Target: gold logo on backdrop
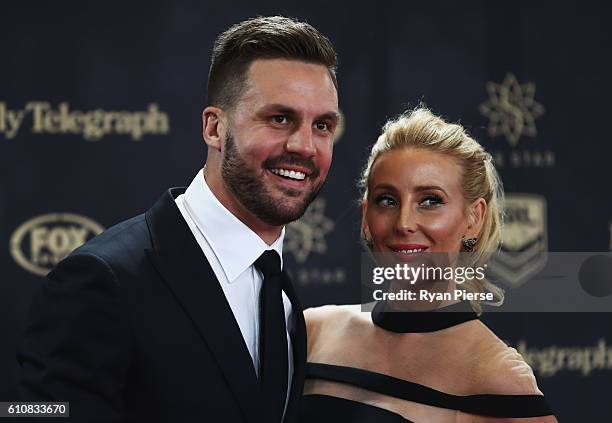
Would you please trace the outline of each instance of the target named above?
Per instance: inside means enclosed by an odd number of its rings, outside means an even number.
[[[68,213],[55,213],[38,216],[27,221],[15,230],[10,239],[10,252],[17,263],[25,269],[37,275],[44,276],[60,261],[75,249],[83,244],[89,239],[102,232],[104,228],[96,222],[86,217]]]
[[[525,360],[540,377],[550,377],[555,375],[560,372],[572,371],[584,376],[588,376],[596,372],[607,371],[612,370],[612,346],[608,345],[605,338],[599,338],[596,344],[586,345],[575,345],[571,346],[553,345],[545,347],[538,347],[528,346],[527,340],[519,340],[516,345],[516,349]]]
[[[301,264],[305,262],[311,253],[315,253],[324,254],[327,250],[327,244],[324,236],[335,228],[332,220],[326,217],[324,213],[326,205],[325,199],[320,197],[314,200],[300,219],[287,225],[285,237],[285,250],[292,253],[296,261]]]
[[[489,118],[488,134],[492,137],[503,135],[512,147],[516,146],[521,136],[535,137],[538,132],[534,121],[544,113],[544,107],[534,100],[536,87],[534,82],[530,82],[520,85],[513,73],[508,73],[502,83],[488,82],[486,88],[490,98],[479,105],[480,113]]]
[[[8,109],[6,102],[0,102],[0,133],[7,139],[12,139],[16,137],[23,126],[26,117],[31,117],[31,133],[43,135],[52,134],[68,134],[81,135],[86,141],[97,141],[108,135],[127,135],[134,141],[140,141],[144,135],[165,135],[170,133],[170,124],[168,114],[160,110],[156,103],[150,103],[145,111],[111,111],[99,109],[83,111],[71,108],[68,102],[61,102],[56,109],[49,102],[39,101],[32,101],[27,103],[23,109]]]
[[[518,287],[537,274],[546,265],[548,244],[547,235],[547,220],[546,201],[544,197],[532,194],[519,194],[511,193],[506,195],[505,207],[506,215],[502,235],[502,244],[499,252],[494,255],[489,264],[488,268],[492,275],[511,287]]]

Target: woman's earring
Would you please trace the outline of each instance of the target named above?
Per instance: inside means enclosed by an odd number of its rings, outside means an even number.
[[[463,238],[462,240],[462,244],[466,252],[472,252],[477,242],[477,238],[471,238],[467,239]]]
[[[367,247],[371,250],[373,248],[373,244],[372,240],[368,238],[365,234],[364,232],[362,235],[362,237],[363,241]]]

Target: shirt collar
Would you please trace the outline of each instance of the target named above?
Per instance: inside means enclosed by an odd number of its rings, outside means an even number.
[[[275,251],[279,254],[281,262],[281,270],[283,267],[282,248],[285,231],[284,226],[280,235],[270,247],[252,230],[229,211],[215,196],[205,181],[203,168],[196,176],[185,192],[184,197],[184,205],[196,226],[208,243],[219,261],[230,284],[252,265],[263,252],[270,249]]]

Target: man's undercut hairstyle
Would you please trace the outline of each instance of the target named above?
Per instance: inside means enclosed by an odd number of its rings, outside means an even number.
[[[314,64],[321,64],[327,68],[337,90],[336,74],[337,56],[331,41],[309,24],[290,18],[279,16],[257,17],[238,23],[219,35],[214,44],[211,65],[208,78],[208,105],[228,109],[232,109],[246,89],[247,73],[250,64],[257,59],[276,59],[280,58],[301,61]]]

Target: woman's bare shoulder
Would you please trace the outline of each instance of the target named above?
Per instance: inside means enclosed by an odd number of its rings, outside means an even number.
[[[513,395],[543,395],[537,385],[535,376],[530,366],[516,349],[509,346],[483,324],[482,326],[480,340],[476,344],[477,351],[473,356],[472,368],[476,374],[476,378],[483,388],[483,393]]]
[[[369,313],[361,313],[361,307],[358,303],[357,305],[327,305],[318,307],[310,308],[304,311],[304,315],[306,323],[309,353],[321,350],[330,351],[351,339],[351,334],[358,330],[357,327],[360,323],[366,323],[364,314],[369,317]]]
[[[325,305],[304,310],[304,316],[307,325],[319,325],[325,322],[338,322],[338,319],[345,320],[358,315],[356,314],[361,312],[361,307],[358,303],[353,305]]]

